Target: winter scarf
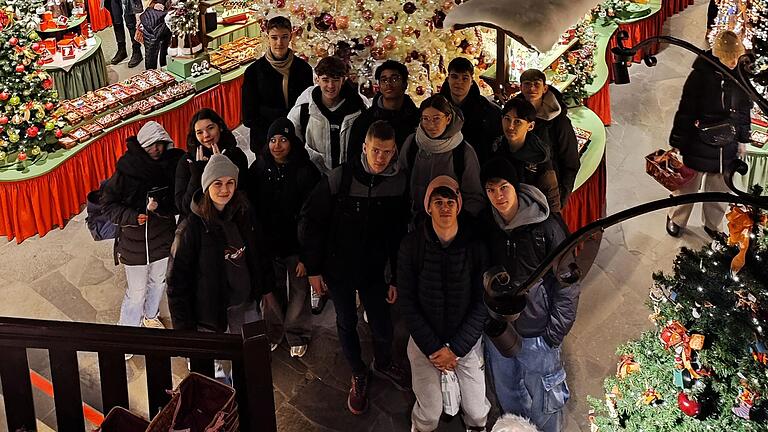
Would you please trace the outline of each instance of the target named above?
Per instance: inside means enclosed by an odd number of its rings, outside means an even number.
[[[459,110],[453,112],[451,122],[441,136],[437,138],[430,138],[420,124],[417,129],[415,138],[419,148],[427,153],[436,154],[440,154],[448,152],[457,147],[463,140],[463,135],[461,131],[464,121],[463,113]]]
[[[293,51],[289,49],[287,55],[284,59],[280,60],[274,57],[273,53],[268,49],[265,56],[270,65],[282,75],[282,90],[285,102],[285,105],[290,107],[288,92],[289,73],[294,57]]]

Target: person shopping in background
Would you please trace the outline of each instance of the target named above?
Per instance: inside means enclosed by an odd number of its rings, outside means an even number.
[[[268,50],[262,57],[246,68],[242,88],[242,124],[250,130],[250,149],[257,155],[261,155],[261,150],[267,141],[267,131],[274,120],[287,115],[301,93],[313,84],[313,71],[307,62],[295,55],[289,47],[293,36],[291,21],[283,16],[277,16],[268,20],[266,28]]]
[[[202,108],[191,118],[187,139],[187,154],[179,161],[176,171],[175,203],[182,216],[189,214],[193,195],[201,186],[201,176],[207,162],[212,155],[219,153],[225,155],[237,166],[239,171],[238,182],[238,189],[242,190],[247,186],[246,181],[248,166],[248,161],[244,152],[237,147],[236,139],[223,120],[216,112],[209,108]]]
[[[143,43],[145,47],[145,69],[157,69],[158,65],[158,56],[160,68],[166,66],[168,50],[171,38],[171,32],[165,22],[166,13],[171,0],[153,0],[146,9],[140,16],[140,25],[143,36]]]
[[[128,67],[132,68],[140,64],[142,60],[141,45],[135,38],[137,27],[137,23],[136,14],[141,14],[144,10],[142,0],[104,0],[104,7],[109,11],[113,26],[112,26],[117,46],[117,51],[114,56],[110,61],[111,65],[116,65],[120,63],[128,57],[126,46],[126,27],[131,42],[132,50],[131,57],[128,62]]]
[[[426,190],[431,179],[439,175],[449,175],[458,181],[463,195],[465,210],[473,216],[477,216],[486,204],[479,178],[480,167],[476,153],[472,146],[464,140],[462,132],[463,118],[462,111],[457,109],[442,95],[436,95],[424,100],[420,107],[420,123],[416,132],[407,138],[400,154],[400,165],[409,172],[412,210],[415,219],[423,212],[423,203]]]
[[[696,177],[672,194],[678,195],[698,192],[700,188],[708,192],[729,192],[723,177],[724,170],[734,159],[745,154],[750,138],[750,113],[753,103],[745,93],[732,81],[726,78],[701,56],[693,62],[692,70],[685,82],[678,110],[675,116],[670,137],[670,146],[678,149],[682,156],[684,165],[696,171]],[[731,31],[723,31],[716,38],[711,51],[705,54],[729,69],[735,69],[740,56],[746,52],[738,35]],[[713,240],[723,236],[720,227],[726,208],[726,203],[702,203],[704,230]],[[670,236],[678,237],[686,226],[694,204],[687,204],[671,208],[667,215],[666,231]],[[703,129],[719,125],[726,128],[731,124],[735,129],[735,135],[721,146],[712,145],[710,134]]]
[[[105,185],[102,197],[103,214],[119,227],[118,237],[115,242],[115,260],[125,265],[127,288],[121,307],[119,325],[164,328],[158,317],[160,302],[166,287],[165,274],[176,225],[175,216],[177,212],[172,195],[174,184],[173,169],[183,155],[183,150],[173,148],[172,139],[160,124],[151,120],[141,128],[136,136],[127,138],[127,152],[118,160],[116,172]]]
[[[270,295],[275,282],[273,269],[270,261],[271,253],[266,247],[261,226],[244,193],[236,190],[238,174],[238,167],[222,154],[212,154],[202,174],[201,187],[194,195],[189,216],[181,223],[173,241],[167,273],[169,307],[174,329],[206,331],[224,333],[241,333],[243,325],[260,319],[259,303],[263,296]]]
[[[298,221],[301,207],[320,179],[320,173],[311,162],[302,142],[296,137],[293,124],[286,117],[276,119],[270,127],[267,136],[268,140],[260,158],[251,166],[249,178],[252,184],[248,189],[264,227],[267,241],[275,255],[273,262],[276,276],[276,284],[271,301],[264,301],[264,317],[268,325],[268,334],[274,348],[285,337],[290,347],[291,357],[301,357],[306,353],[311,334],[310,289],[298,239]]]

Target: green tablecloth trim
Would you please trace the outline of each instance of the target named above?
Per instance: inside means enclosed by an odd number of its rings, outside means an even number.
[[[106,64],[101,46],[102,40],[95,35],[96,45],[89,47],[89,51],[74,64],[68,72],[59,67],[48,65],[42,67],[51,75],[60,100],[76,98],[87,92],[106,86],[108,84],[107,77]]]
[[[768,154],[763,154],[761,155],[748,153],[744,158],[749,166],[748,174],[743,176],[739,175],[734,176],[735,184],[740,190],[747,191],[755,184],[762,186],[764,189],[764,195],[768,190]]]
[[[88,15],[83,15],[83,16],[72,21],[68,21],[68,26],[65,28],[54,28],[46,30],[37,30],[37,32],[43,34],[41,37],[46,36],[51,33],[63,32],[69,30],[78,26],[82,24],[86,19]]]
[[[644,15],[644,16],[626,20],[622,20],[616,19],[617,24],[629,24],[637,22],[648,18],[660,12],[662,8],[662,0],[650,0],[648,3],[651,11],[650,14]]]
[[[583,185],[595,172],[602,161],[606,146],[606,132],[602,120],[591,110],[583,106],[568,109],[568,115],[573,125],[592,132],[591,141],[586,150],[580,157],[581,166],[576,178],[574,186],[574,191]]]
[[[259,37],[261,34],[260,28],[257,21],[253,21],[243,26],[239,29],[233,32],[228,33],[222,36],[212,39],[209,45],[209,50],[217,49],[221,45],[225,43],[231,42],[241,37]],[[215,35],[216,30],[212,33]]]
[[[605,22],[596,22],[592,24],[596,35],[596,47],[594,53],[594,76],[593,83],[586,86],[585,89],[589,97],[599,92],[608,80],[610,65],[607,64],[606,55],[610,41],[610,39],[618,28],[618,24],[612,21]]]

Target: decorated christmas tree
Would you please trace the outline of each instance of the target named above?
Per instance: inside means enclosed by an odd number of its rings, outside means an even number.
[[[766,216],[741,207],[733,207],[727,216],[730,235],[727,241],[717,241],[699,251],[683,248],[675,260],[673,273],[656,273],[648,304],[653,311],[650,317],[656,328],[619,347],[617,373],[604,381],[605,396],[601,399],[590,398],[592,430],[603,431],[687,432],[692,431],[767,431],[765,400],[768,396],[768,354],[765,343],[765,334],[768,330],[768,266],[768,239],[765,226]]]
[[[413,1],[387,0],[357,0],[353,1],[321,0],[310,2],[299,0],[260,0],[254,5],[264,30],[267,18],[276,15],[287,15],[294,25],[294,50],[313,65],[321,58],[328,55],[335,55],[348,59],[353,73],[364,92],[373,92],[373,76],[377,61],[388,58],[400,61],[407,65],[412,84],[409,88],[410,95],[418,101],[437,91],[446,78],[448,62],[459,55],[472,60],[476,66],[476,79],[495,61],[495,32],[476,27],[459,31],[443,29],[443,21],[447,12],[462,0],[421,0]],[[478,79],[482,92],[490,94],[490,88]]]
[[[0,5],[0,74],[3,78],[0,82],[0,166],[14,165],[21,169],[55,147],[61,132],[51,114],[58,102],[56,92],[53,88],[53,81],[49,74],[43,70],[38,60],[44,47],[35,29],[37,24],[35,10],[42,5],[42,1],[15,1]]]

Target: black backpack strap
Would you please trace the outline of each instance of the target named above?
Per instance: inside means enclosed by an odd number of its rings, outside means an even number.
[[[299,119],[300,125],[300,132],[304,142],[306,142],[306,130],[309,119],[309,103],[305,103],[300,105],[300,115]]]
[[[463,141],[456,147],[452,150],[453,167],[457,182],[461,184],[463,175],[465,168],[465,163],[466,141],[461,140]]]

